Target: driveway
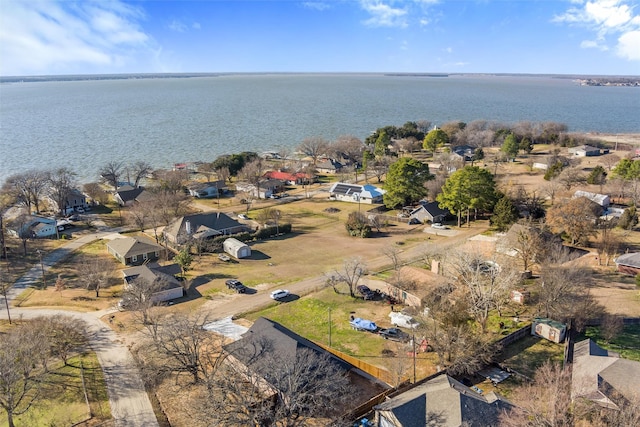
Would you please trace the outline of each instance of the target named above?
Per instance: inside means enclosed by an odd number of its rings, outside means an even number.
[[[47,309],[31,309],[11,308],[10,312],[13,319],[19,316],[29,318],[62,314],[86,321],[91,348],[95,351],[102,368],[108,393],[112,415],[117,427],[151,427],[159,425],[141,379],[139,371],[129,350],[119,339],[116,333],[99,319],[109,311],[86,313]],[[47,254],[43,259],[44,268],[47,269],[67,256],[79,247],[92,241],[114,233],[114,231],[87,234]],[[7,299],[10,301],[21,293],[27,286],[41,282],[41,265],[36,265],[7,291]],[[0,303],[0,318],[7,318],[5,302],[3,297]]]

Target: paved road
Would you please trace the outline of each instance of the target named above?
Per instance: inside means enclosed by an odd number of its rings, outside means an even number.
[[[157,421],[134,360],[127,346],[121,342],[117,334],[99,319],[109,311],[85,313],[46,309],[32,309],[10,308],[12,318],[18,317],[31,318],[43,315],[48,316],[58,314],[68,315],[86,322],[91,346],[95,352],[103,370],[112,414],[118,427],[154,427],[159,425]],[[45,270],[66,257],[81,246],[109,234],[113,234],[116,230],[87,234],[82,236],[53,251],[49,252],[43,259]],[[42,277],[41,265],[37,265],[20,278],[7,293],[7,299],[10,301],[20,294],[27,286],[40,284]],[[0,304],[0,317],[7,318],[4,298]]]

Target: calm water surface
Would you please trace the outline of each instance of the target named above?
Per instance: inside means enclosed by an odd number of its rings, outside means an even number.
[[[158,168],[185,161],[212,161],[218,156],[247,150],[260,152],[281,147],[295,148],[306,137],[321,136],[329,140],[348,134],[364,139],[376,128],[387,125],[401,125],[407,121],[428,120],[436,124],[452,121],[493,120],[508,123],[520,121],[554,121],[567,124],[571,131],[618,133],[640,132],[640,89],[625,87],[594,87],[580,86],[570,80],[539,77],[455,76],[441,78],[369,75],[228,75],[216,77],[76,81],[4,84],[0,86],[0,182],[13,173],[35,168],[71,167],[84,182],[97,179],[97,170],[112,159],[127,162],[146,160]]]

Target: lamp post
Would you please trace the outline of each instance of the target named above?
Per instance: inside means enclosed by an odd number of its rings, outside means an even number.
[[[46,289],[47,285],[46,286],[45,272],[42,255],[42,253],[40,249],[37,249],[36,251],[39,257],[41,267],[42,275],[43,289]]]

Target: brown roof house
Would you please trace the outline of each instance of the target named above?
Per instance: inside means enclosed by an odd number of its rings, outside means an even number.
[[[606,407],[615,409],[622,405],[627,405],[640,397],[640,362],[630,360],[622,358],[616,353],[603,349],[592,340],[588,339],[574,344],[572,375],[572,389],[571,394],[573,399],[580,398],[588,399]]]
[[[221,235],[229,235],[239,233],[247,230],[246,226],[231,218],[225,214],[220,212],[210,212],[190,215],[181,217],[173,221],[162,231],[166,241],[173,245],[181,245],[192,239],[206,239]]]
[[[499,416],[502,412],[511,408],[512,404],[499,395],[493,392],[479,394],[446,374],[442,373],[374,407],[376,425],[380,427],[425,427],[430,426],[453,427],[467,426],[472,427],[490,427],[499,425]]]
[[[395,298],[399,303],[416,308],[422,308],[422,299],[428,295],[433,293],[435,289],[446,285],[451,282],[447,278],[432,271],[417,267],[408,266],[404,266],[399,270],[400,284],[395,284],[391,282],[375,281],[369,281],[369,285]],[[436,261],[434,269],[438,269]]]
[[[244,367],[245,371],[255,373],[262,376],[264,381],[263,389],[265,395],[278,394],[286,396],[287,392],[286,388],[291,386],[287,380],[289,369],[295,368],[298,364],[297,360],[305,360],[309,353],[325,358],[333,370],[347,376],[352,389],[350,396],[346,403],[338,404],[339,399],[335,399],[334,403],[325,409],[325,413],[311,414],[312,418],[334,418],[342,416],[391,388],[389,385],[379,380],[346,361],[274,321],[262,317],[257,319],[247,332],[243,334],[241,339],[223,347],[229,355],[228,362]],[[304,380],[311,381],[319,375],[327,375],[320,371],[314,371]],[[324,399],[331,399],[331,395],[320,397]],[[265,364],[272,367],[264,370]],[[274,389],[278,389],[280,393],[275,393]],[[276,365],[281,368],[276,370]]]
[[[165,250],[162,246],[157,244],[149,238],[139,236],[133,237],[125,237],[113,239],[107,243],[107,249],[110,254],[114,256],[117,260],[126,265],[141,265],[147,262],[159,260],[161,254],[164,254]]]

